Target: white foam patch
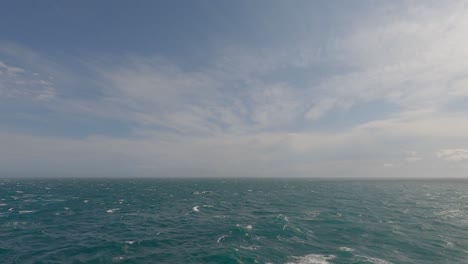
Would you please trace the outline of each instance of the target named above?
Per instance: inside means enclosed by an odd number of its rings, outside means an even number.
[[[454,243],[450,241],[443,241],[445,242],[444,245],[445,247],[449,248],[453,248],[454,247]]]
[[[392,264],[391,262],[381,259],[372,257],[364,256],[358,256],[361,257],[364,261],[374,264]]]
[[[130,241],[125,241],[125,243],[131,245],[135,243],[135,241],[128,240]]]
[[[287,216],[282,214],[279,214],[277,217],[277,219],[281,219],[286,222],[289,222],[289,220]]]
[[[448,210],[445,210],[437,212],[435,212],[436,215],[441,217],[442,218],[447,219],[452,218],[456,218],[463,217],[463,213],[461,210],[457,209],[452,209]]]
[[[236,227],[248,230],[252,230],[254,228],[252,227],[254,226],[250,225],[245,226],[245,227],[240,224],[236,224]]]
[[[252,245],[254,246],[249,246],[243,247],[245,246],[240,246],[241,249],[243,249],[252,251],[256,250],[260,248],[260,246]]]
[[[200,211],[199,208],[198,210],[199,206],[195,206],[191,209],[195,212],[200,212]]]
[[[29,214],[34,213],[37,211],[35,210],[22,210],[17,212],[20,214]]]
[[[212,217],[217,218],[222,218],[223,219],[227,217],[223,215],[216,215]]]
[[[286,263],[289,264],[327,264],[332,263],[328,261],[336,258],[336,256],[334,255],[328,255],[314,254],[310,254],[305,256],[299,257],[291,257],[291,261]]]
[[[220,241],[226,238],[227,236],[228,235],[224,235],[222,236],[217,239],[217,243],[218,243],[222,242]]]
[[[340,247],[339,250],[349,252],[351,252],[355,250],[353,248],[345,247]]]
[[[120,210],[120,208],[111,208],[113,209],[109,209],[105,212],[108,213],[113,213]]]
[[[5,203],[0,203],[0,207],[7,206],[7,204]]]
[[[112,259],[114,263],[115,262],[119,262],[125,259],[123,256],[119,256],[115,257]]]

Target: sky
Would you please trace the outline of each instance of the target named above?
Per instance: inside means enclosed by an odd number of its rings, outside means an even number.
[[[120,1],[51,1],[18,1],[4,1],[0,10],[0,177],[192,177],[368,177],[373,178],[468,177],[468,1],[329,1],[226,1]]]

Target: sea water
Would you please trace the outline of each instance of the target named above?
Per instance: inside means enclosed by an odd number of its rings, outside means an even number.
[[[468,181],[419,180],[409,181],[335,180],[273,179],[35,179],[2,179],[0,183],[0,263],[324,263],[468,263]]]

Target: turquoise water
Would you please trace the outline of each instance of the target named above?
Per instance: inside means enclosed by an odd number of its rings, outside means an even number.
[[[117,180],[21,180],[5,179],[0,181],[0,263],[468,263],[468,181],[336,181],[302,180],[236,180],[232,179],[138,180],[123,179]]]

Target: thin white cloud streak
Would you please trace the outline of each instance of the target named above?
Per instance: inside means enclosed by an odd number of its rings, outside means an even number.
[[[9,99],[23,99],[37,101],[48,101],[54,98],[56,94],[56,90],[52,82],[49,78],[45,78],[39,74],[22,68],[9,65],[0,60],[0,99],[6,100]]]

